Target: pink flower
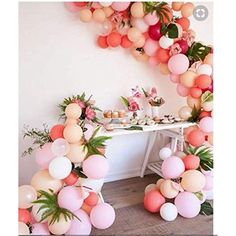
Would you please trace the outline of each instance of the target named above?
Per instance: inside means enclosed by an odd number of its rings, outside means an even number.
[[[75,103],[79,105],[82,109],[85,108],[85,103],[82,101],[78,99],[74,99],[73,98],[72,103]]]
[[[151,90],[151,95],[150,93],[151,97],[156,97],[157,95],[157,90],[154,86]]]
[[[132,88],[132,96],[137,98],[141,98],[141,94],[139,90],[139,87],[137,86],[134,88]]]
[[[95,118],[96,114],[96,113],[92,108],[88,106],[85,111],[86,118],[89,120],[93,120]]]
[[[171,56],[174,55],[181,53],[182,50],[179,44],[178,43],[174,43],[170,48],[170,54]]]
[[[196,34],[193,30],[189,29],[189,30],[183,32],[182,37],[183,39],[187,41],[189,47],[191,46],[195,39],[196,35]]]
[[[140,109],[138,103],[134,102],[133,102],[129,104],[128,110],[134,112]]]

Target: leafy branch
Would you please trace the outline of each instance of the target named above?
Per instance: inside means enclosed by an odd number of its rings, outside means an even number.
[[[128,99],[122,96],[121,97],[122,103],[127,107],[129,107],[129,103]]]
[[[211,91],[207,91],[203,93],[201,97],[201,101],[202,103],[209,102],[213,101],[213,93],[209,92]]]
[[[200,214],[208,216],[209,215],[213,215],[213,208],[209,202],[205,201],[205,202],[201,204],[201,207]]]
[[[195,105],[194,106],[192,110],[191,115],[188,119],[187,121],[192,122],[197,122],[201,119],[199,118],[201,111],[201,109],[197,109]]]

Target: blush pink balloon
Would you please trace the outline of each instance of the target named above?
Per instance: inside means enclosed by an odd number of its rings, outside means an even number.
[[[113,2],[111,6],[115,11],[122,11],[126,10],[129,6],[130,4],[130,2]]]
[[[131,20],[133,26],[140,30],[140,32],[144,33],[147,32],[147,31],[149,27],[144,21],[142,18],[132,18],[132,22]]]
[[[62,156],[66,155],[69,151],[70,145],[69,147],[69,143],[66,140],[62,138],[59,138],[54,141],[53,142],[51,148],[51,149],[55,156]]]
[[[197,198],[195,194],[188,192],[180,192],[175,199],[174,203],[176,206],[179,214],[184,217],[187,218],[192,218],[198,215],[200,211],[200,202],[198,198]]]
[[[157,57],[149,57],[148,61],[150,66],[156,66],[160,63]]]
[[[32,231],[31,235],[50,235],[50,233],[48,229],[47,224],[40,223],[36,223],[32,225]]]
[[[174,83],[180,83],[180,78],[179,77],[181,76],[174,74],[170,74],[170,80]]]
[[[209,175],[205,175],[205,178],[206,182],[204,188],[203,186],[203,190],[204,190],[208,191],[213,189],[213,176]]]
[[[159,19],[159,18],[154,10],[152,13],[149,13],[144,16],[144,20],[146,24],[150,25],[154,25],[158,23]]]
[[[80,189],[74,186],[67,186],[62,189],[61,190],[58,195],[58,203],[60,207],[65,208],[73,212],[77,210],[82,206],[83,202],[82,193]]]
[[[84,133],[84,136],[86,140],[89,140],[93,134],[94,130],[94,126],[90,124],[86,124],[85,123],[84,128],[87,129]]]
[[[189,61],[187,56],[183,54],[176,54],[178,55],[174,55],[169,59],[168,63],[168,67],[171,73],[176,74],[181,74],[185,72],[186,72],[189,67]]]
[[[66,9],[72,13],[75,13],[77,12],[82,8],[77,6],[73,3],[75,2],[64,2],[64,7],[65,5]]]
[[[184,164],[181,158],[175,156],[171,156],[163,161],[161,169],[162,171],[162,173],[165,179],[177,178],[184,172],[185,168]]]
[[[109,168],[108,162],[106,158],[100,155],[92,155],[86,159],[83,163],[83,169],[84,173],[88,178],[97,179],[101,179],[105,177],[107,175]]]
[[[97,9],[102,8],[102,7],[99,2],[93,2],[91,6],[92,8]]]
[[[36,163],[43,169],[47,169],[51,161],[55,156],[55,153],[54,155],[51,149],[52,145],[51,141],[50,143],[47,143],[42,146],[42,148],[37,149],[35,156]]]
[[[148,56],[155,56],[157,52],[157,51],[159,48],[159,44],[158,42],[151,39],[147,39],[143,48],[145,52]]]
[[[74,212],[73,213],[81,220],[79,220],[75,218],[72,220],[71,225],[69,231],[67,231],[66,235],[88,235],[92,232],[91,231],[92,228],[90,219],[86,212],[81,209],[78,210]]]
[[[114,223],[115,217],[115,212],[112,206],[107,203],[101,203],[93,207],[91,212],[90,215],[91,222],[94,227],[98,229],[105,229],[109,227]]]
[[[190,89],[180,84],[178,84],[176,88],[177,92],[180,96],[185,97],[189,95]]]
[[[199,125],[200,129],[204,132],[209,133],[213,132],[213,121],[212,117],[205,117],[201,119],[199,123]]]

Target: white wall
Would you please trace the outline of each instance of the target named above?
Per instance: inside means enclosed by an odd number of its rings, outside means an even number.
[[[120,48],[112,50],[102,50],[96,46],[95,41],[97,31],[93,24],[84,24],[79,21],[78,16],[67,12],[62,3],[19,3],[19,10],[19,104],[19,178],[20,184],[29,183],[33,174],[38,168],[34,161],[34,156],[21,158],[20,155],[30,142],[22,139],[22,131],[24,124],[40,128],[44,122],[50,126],[58,122],[59,110],[57,106],[64,98],[73,94],[79,94],[85,91],[88,95],[93,94],[98,106],[103,109],[116,108],[122,108],[119,99],[120,95],[128,95],[129,89],[137,85],[144,87],[157,86],[159,94],[165,98],[166,103],[162,108],[162,114],[176,113],[178,109],[186,101],[177,95],[174,84],[169,81],[168,77],[161,75],[156,68],[151,68],[147,65],[136,61],[128,52]],[[108,180],[137,175],[140,169],[144,155],[148,134],[130,135],[126,137],[116,137],[109,143],[107,153],[110,164],[110,173]],[[203,22],[192,21],[192,28],[198,33],[198,39],[206,43],[212,44],[212,3],[204,3],[210,11],[210,17]],[[157,158],[154,154],[152,159]]]

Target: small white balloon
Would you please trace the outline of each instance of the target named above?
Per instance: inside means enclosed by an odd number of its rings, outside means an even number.
[[[173,203],[165,203],[161,206],[160,210],[160,214],[163,219],[167,221],[174,221],[177,217],[178,213],[177,208]]]
[[[161,160],[164,160],[168,158],[172,155],[172,150],[171,149],[167,147],[162,147],[164,148],[161,148],[159,152],[159,156]]]
[[[146,186],[145,190],[145,194],[146,194],[151,191],[157,189],[157,188],[156,184],[150,184]]]
[[[173,46],[174,40],[174,39],[169,38],[163,35],[159,40],[159,44],[161,48],[166,49],[170,47],[172,44]]]
[[[86,178],[88,179],[83,178],[79,178],[79,181],[81,185],[85,188],[86,188],[87,191],[90,192],[92,191],[93,192],[99,193],[101,190],[104,183],[104,179],[96,179]]]
[[[112,2],[99,2],[101,6],[106,7],[108,7],[112,5]]]
[[[202,75],[200,74],[205,74],[209,76],[213,75],[212,74],[212,66],[208,64],[203,64],[199,66],[197,70],[197,74]]]
[[[72,165],[70,161],[67,157],[57,157],[52,160],[49,165],[49,174],[55,179],[63,179],[67,177],[70,173],[72,169]]]

